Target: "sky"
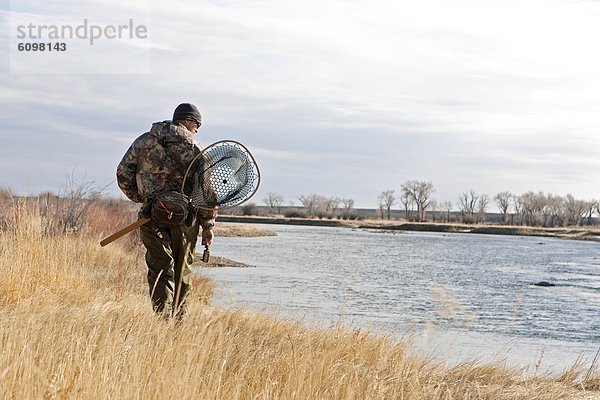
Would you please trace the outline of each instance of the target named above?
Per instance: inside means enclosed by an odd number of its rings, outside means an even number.
[[[260,205],[267,192],[281,193],[288,203],[300,204],[297,197],[311,193],[354,199],[356,207],[377,208],[377,197],[383,190],[399,190],[406,180],[425,180],[434,183],[436,200],[457,203],[460,193],[471,190],[491,196],[504,190],[519,194],[530,190],[562,195],[570,193],[579,199],[600,198],[600,55],[597,44],[600,33],[600,1],[538,0],[433,0],[411,1],[359,0],[147,1],[2,1],[0,9],[0,184],[21,195],[62,190],[68,176],[103,187],[108,196],[121,196],[115,180],[115,168],[132,141],[157,121],[170,119],[174,108],[183,101],[198,105],[204,122],[196,137],[204,145],[223,139],[239,140],[252,151],[262,171],[261,188],[252,201]],[[20,40],[15,29],[20,23],[76,25],[85,19],[102,27],[132,21],[147,28],[146,38],[134,40],[100,38],[92,46],[84,39],[51,40],[68,44],[68,51],[43,54],[16,50]]]

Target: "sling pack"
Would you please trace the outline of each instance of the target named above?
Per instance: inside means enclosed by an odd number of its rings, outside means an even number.
[[[151,211],[150,215],[151,219],[160,224],[179,225],[183,224],[186,219],[187,218],[190,206],[190,199],[185,195],[179,192],[173,191],[167,191],[154,196],[151,207]]]

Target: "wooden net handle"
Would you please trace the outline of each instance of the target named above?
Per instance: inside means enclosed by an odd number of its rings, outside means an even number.
[[[140,227],[145,224],[151,220],[150,218],[141,218],[141,219],[111,235],[100,242],[100,245],[103,247],[109,244],[117,239],[134,230]]]

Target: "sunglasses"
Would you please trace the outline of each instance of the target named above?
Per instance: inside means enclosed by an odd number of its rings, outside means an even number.
[[[201,125],[201,122],[198,121],[194,119],[186,119],[189,121],[193,122],[197,125],[198,129]]]

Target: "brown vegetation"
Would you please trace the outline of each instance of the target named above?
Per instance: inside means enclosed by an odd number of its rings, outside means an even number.
[[[273,236],[277,236],[274,232],[252,226],[245,224],[221,222],[215,225],[214,232],[215,236],[226,237],[252,237]]]

